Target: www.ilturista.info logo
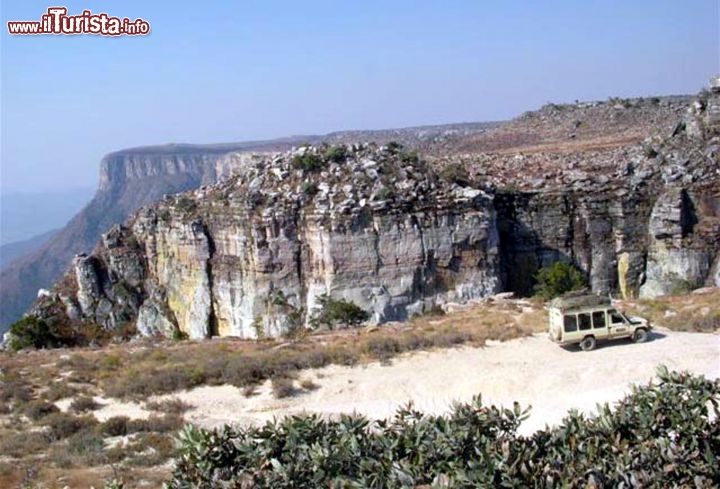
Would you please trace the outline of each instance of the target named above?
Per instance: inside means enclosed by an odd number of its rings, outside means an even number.
[[[104,13],[94,14],[89,10],[85,10],[79,15],[67,15],[67,7],[50,7],[42,16],[40,21],[7,21],[9,33],[14,35],[75,34],[90,34],[110,36],[131,35],[147,35],[150,31],[150,24],[141,18],[131,21],[127,18],[112,17]]]

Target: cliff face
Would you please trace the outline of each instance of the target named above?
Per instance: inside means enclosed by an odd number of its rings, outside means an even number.
[[[168,197],[161,203],[141,210],[125,227],[116,227],[104,236],[102,245],[90,256],[76,257],[73,272],[77,293],[61,297],[72,317],[90,320],[112,330],[132,321],[143,334],[167,334],[177,327],[194,339],[214,334],[253,337],[259,334],[280,335],[299,316],[306,323],[319,295],[327,293],[350,300],[371,313],[375,322],[402,319],[449,300],[466,300],[500,291],[498,240],[492,197],[480,189],[468,188],[441,181],[418,161],[392,149],[376,150],[362,145],[345,161],[329,163],[321,173],[293,168],[292,156],[251,162],[226,183],[178,197]]]
[[[70,264],[74,254],[91,251],[103,233],[114,224],[121,223],[140,206],[159,200],[163,195],[182,192],[215,182],[232,174],[233,170],[245,157],[241,152],[271,152],[286,151],[303,141],[349,143],[371,139],[380,142],[398,140],[414,147],[423,147],[483,132],[495,123],[468,123],[375,131],[348,131],[318,136],[298,136],[265,141],[208,145],[175,144],[127,149],[107,155],[101,162],[99,188],[93,200],[46,244],[39,249],[17,259],[5,268],[0,277],[0,333],[27,310],[35,299],[39,288],[48,288],[60,277]]]
[[[89,251],[94,247],[103,232],[116,223],[122,222],[139,207],[162,198],[164,194],[182,192],[216,180],[229,171],[226,165],[218,162],[225,153],[245,147],[237,145],[213,147],[171,146],[122,151],[106,156],[101,163],[99,188],[91,202],[48,242],[39,249],[9,264],[0,277],[0,326],[6,326],[26,311],[36,297],[38,289],[50,287],[68,267],[74,254]]]
[[[624,297],[648,297],[689,290],[706,285],[719,286],[718,263],[720,256],[720,188],[716,176],[715,185],[679,186],[631,191],[625,188],[605,189],[590,193],[578,191],[500,193],[496,196],[503,282],[506,289],[526,294],[532,292],[534,274],[539,268],[560,260],[573,262],[586,272],[592,290],[602,294],[609,293]]]
[[[170,334],[177,329],[195,338],[217,335],[251,336],[276,335],[309,321],[321,293],[346,298],[372,313],[374,321],[401,319],[446,301],[481,297],[503,290],[531,293],[536,270],[557,260],[572,261],[585,272],[594,291],[627,296],[649,296],[706,285],[720,285],[720,116],[720,90],[703,92],[671,132],[628,145],[586,146],[571,152],[567,143],[528,152],[465,155],[427,164],[397,146],[307,147],[279,156],[252,156],[234,152],[215,159],[209,179],[230,175],[225,181],[184,194],[164,197],[161,202],[143,208],[121,227],[114,227],[90,256],[76,256],[72,270],[51,295],[40,300],[32,312],[43,317],[56,313],[60,303],[69,321],[97,323],[110,330],[134,326],[141,334]],[[150,161],[121,165],[109,182],[139,174],[136,168],[177,167],[179,176],[190,167],[209,168],[205,161]]]

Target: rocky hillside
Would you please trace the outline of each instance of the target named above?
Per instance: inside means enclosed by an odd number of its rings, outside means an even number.
[[[308,146],[277,156],[226,155],[221,162],[234,167],[234,176],[217,185],[174,196],[140,210],[121,227],[114,227],[90,256],[79,255],[61,285],[37,304],[34,314],[72,324],[93,323],[110,330],[134,327],[142,334],[170,334],[177,329],[192,337],[277,335],[307,323],[322,293],[350,300],[371,313],[375,321],[401,319],[447,301],[482,297],[505,289],[527,294],[537,268],[561,259],[575,262],[587,275],[594,291],[627,296],[649,296],[720,282],[720,89],[701,93],[667,136],[647,138],[636,145],[560,155],[552,153],[485,154],[429,164],[396,145]]]
[[[654,133],[670,134],[693,98],[689,96],[658,97],[625,99],[613,98],[607,101],[579,102],[572,104],[547,104],[536,111],[527,112],[514,120],[483,133],[470,134],[451,145],[436,145],[441,150],[434,152],[442,155],[448,154],[479,153],[511,154],[521,151],[525,153],[576,153],[589,150],[599,150],[620,147],[638,143]]]
[[[238,157],[223,159],[225,155],[238,152],[271,152],[286,151],[304,141],[318,144],[324,141],[344,143],[373,140],[383,144],[395,139],[409,146],[419,148],[481,133],[497,124],[491,123],[468,123],[372,131],[347,131],[318,136],[297,136],[273,140],[230,144],[202,145],[172,144],[128,149],[109,154],[101,161],[99,188],[92,201],[46,244],[39,249],[14,261],[0,274],[0,332],[23,314],[35,299],[39,288],[49,288],[65,271],[76,253],[91,251],[100,236],[114,224],[122,223],[138,207],[161,199],[163,195],[181,192],[218,181],[232,173],[232,165],[237,163]]]

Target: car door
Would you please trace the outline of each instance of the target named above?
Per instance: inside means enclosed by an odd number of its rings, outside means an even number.
[[[593,334],[598,338],[605,338],[609,337],[608,316],[605,310],[595,311],[592,314],[592,320]]]
[[[629,334],[629,330],[630,326],[622,315],[618,311],[614,310],[608,310],[608,318],[609,337],[613,338],[615,337],[626,336]]]

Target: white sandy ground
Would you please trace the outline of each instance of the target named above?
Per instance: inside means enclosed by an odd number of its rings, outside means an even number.
[[[320,387],[291,398],[275,399],[269,381],[259,387],[255,396],[245,397],[240,389],[230,386],[205,386],[163,397],[176,397],[195,407],[186,413],[186,420],[204,427],[217,427],[226,424],[260,423],[283,415],[309,412],[330,415],[355,411],[376,419],[390,417],[398,407],[412,400],[416,408],[427,413],[445,414],[454,401],[467,401],[480,392],[485,403],[511,407],[514,400],[523,406],[532,405],[530,417],[521,426],[520,432],[526,434],[560,421],[570,408],[593,413],[597,403],[617,401],[627,393],[631,384],[645,384],[655,376],[657,365],[664,364],[670,369],[685,370],[712,378],[720,378],[720,334],[683,333],[660,330],[655,332],[650,343],[636,344],[623,340],[602,344],[592,352],[560,348],[542,334],[503,343],[492,342],[484,348],[463,348],[414,353],[395,358],[390,365],[372,364],[354,367],[333,366],[301,372],[298,381],[310,379]],[[100,420],[119,414],[139,418],[149,414],[141,405],[98,399],[105,405],[95,413]]]

